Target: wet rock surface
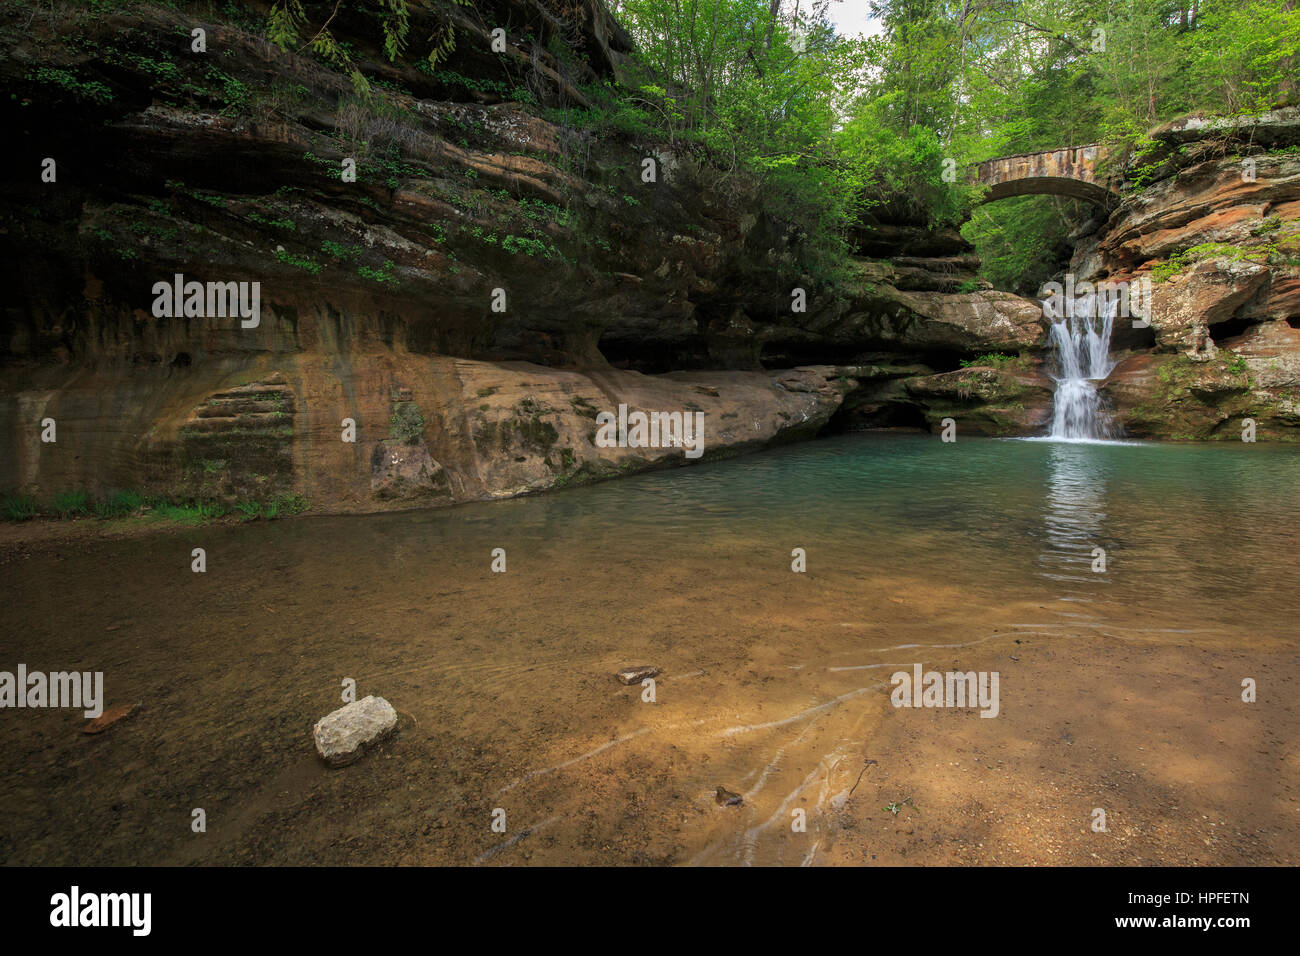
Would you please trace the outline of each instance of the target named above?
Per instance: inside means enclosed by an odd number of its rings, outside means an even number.
[[[715,801],[719,806],[728,807],[738,806],[743,803],[743,797],[739,794],[733,792],[721,786],[717,786],[715,793]]]

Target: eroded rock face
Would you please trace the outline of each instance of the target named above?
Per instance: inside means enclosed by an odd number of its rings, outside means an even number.
[[[1051,383],[1036,366],[1028,362],[1015,361],[1004,367],[973,366],[945,373],[910,379],[904,383],[905,392],[920,406],[927,422],[933,430],[938,430],[944,418],[953,418],[960,433],[1003,435],[1029,434],[1045,428],[1051,418],[1053,395]]]
[[[1296,400],[1300,383],[1300,331],[1280,320],[1252,326],[1244,335],[1227,339],[1212,357],[1162,353],[1132,355],[1119,364],[1103,389],[1133,437],[1170,438],[1177,440],[1241,440],[1248,420],[1253,423],[1256,440],[1295,441],[1295,430],[1300,424],[1300,403]]]
[[[776,342],[795,349],[819,341],[846,359],[872,351],[889,350],[905,354],[933,352],[976,355],[1002,351],[1013,352],[1042,345],[1047,335],[1039,304],[1010,293],[993,290],[976,277],[977,259],[959,256],[933,258],[901,257],[894,261],[853,260],[850,264],[852,275],[840,290],[840,297],[806,316],[781,317],[759,331],[769,352]]]
[[[348,704],[324,717],[313,728],[313,737],[318,754],[331,767],[345,766],[359,759],[367,749],[395,732],[398,724],[397,713],[390,703],[382,698],[371,695]]]
[[[66,488],[140,488],[163,494],[185,487],[198,496],[220,497],[227,488],[247,497],[260,489],[301,495],[319,512],[385,510],[515,495],[588,482],[651,468],[715,459],[813,435],[824,426],[856,383],[851,370],[827,366],[768,371],[683,372],[652,376],[622,369],[564,370],[527,363],[497,363],[369,349],[347,354],[347,377],[339,376],[340,353],[309,351],[265,357],[249,371],[246,362],[209,361],[186,373],[183,392],[169,377],[153,373],[141,381],[129,367],[81,373],[74,386],[20,392],[0,405],[0,427],[8,431],[16,453],[0,461],[0,487],[25,486],[44,496]],[[703,415],[699,455],[688,458],[684,447],[598,447],[596,415],[617,412],[621,404],[634,411]],[[61,447],[78,447],[80,455],[55,455],[39,441],[40,420],[49,415],[59,421]],[[125,404],[106,427],[102,397],[105,393],[143,397],[137,408]],[[56,381],[57,368],[32,369],[33,386],[45,375]]]
[[[377,443],[372,455],[371,474],[371,494],[379,501],[418,501],[447,493],[447,479],[441,465],[433,459],[422,439],[412,443],[391,439],[385,439]]]
[[[909,327],[903,338],[904,344],[962,352],[1015,352],[1044,345],[1047,329],[1040,306],[1016,295],[991,289],[956,295],[947,295],[934,292],[909,293],[909,298],[916,303],[917,312],[924,320]]]
[[[455,363],[465,407],[461,436],[475,450],[461,475],[466,486],[478,486],[486,496],[501,497],[606,478],[638,470],[730,456],[781,441],[812,436],[825,425],[855,382],[841,368],[817,367],[767,372],[720,371],[671,373],[657,377],[616,369],[574,373],[527,366],[499,366],[460,360]],[[698,454],[688,459],[686,447],[600,447],[597,418],[603,412],[617,417],[620,404],[630,412],[675,412],[702,416],[703,432]]]
[[[465,42],[437,78],[408,66],[367,63],[382,79],[382,112],[357,103],[345,79],[309,59],[278,52],[236,24],[210,23],[208,41],[222,50],[225,81],[213,81],[206,59],[159,50],[156,38],[189,26],[185,13],[145,5],[99,15],[67,13],[83,41],[72,45],[48,20],[0,9],[0,74],[17,94],[0,102],[19,155],[82,157],[55,187],[15,174],[0,190],[7,227],[0,235],[0,277],[8,291],[0,338],[0,488],[48,497],[67,489],[116,490],[232,500],[300,494],[316,511],[378,510],[526,493],[689,460],[682,449],[598,448],[592,441],[593,415],[619,407],[705,415],[704,460],[813,434],[827,423],[855,381],[838,367],[877,347],[980,352],[1034,339],[1013,298],[979,289],[968,247],[956,233],[878,224],[861,237],[911,256],[835,295],[806,282],[798,266],[796,229],[760,218],[753,183],[718,198],[689,158],[655,146],[661,176],[651,189],[636,176],[645,147],[600,140],[545,120],[521,99],[581,96],[541,53],[545,89],[505,88],[512,74]],[[540,37],[581,44],[593,75],[613,76],[629,42],[601,3],[557,4],[544,0],[517,10]],[[257,283],[261,311],[255,325],[227,315],[156,316],[154,285],[180,275],[184,281]],[[100,82],[111,96],[89,100],[35,80],[37,64]],[[58,448],[39,442],[40,421],[59,422]],[[490,67],[494,81],[462,88],[446,77],[480,75]],[[274,96],[228,102],[233,85]],[[807,285],[807,309],[791,310],[791,289]],[[99,147],[87,153],[77,131],[94,126]],[[357,160],[356,183],[339,177],[345,157]]]
[[[1248,261],[1210,260],[1196,265],[1183,275],[1174,277],[1155,287],[1150,319],[1157,345],[1164,350],[1177,350],[1193,358],[1213,358],[1218,352],[1210,329],[1230,321],[1240,308],[1254,297],[1271,276],[1267,267]]]

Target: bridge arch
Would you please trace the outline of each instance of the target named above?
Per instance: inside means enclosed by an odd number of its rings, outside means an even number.
[[[990,187],[982,202],[989,202],[1011,197],[1034,194],[1062,195],[1103,206],[1113,204],[1119,197],[1116,185],[1105,173],[1099,173],[1098,168],[1110,154],[1105,144],[1088,144],[1048,151],[997,158],[984,161],[974,168],[972,181]]]

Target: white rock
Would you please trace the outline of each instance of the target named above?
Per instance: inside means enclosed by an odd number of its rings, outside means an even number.
[[[344,766],[359,758],[367,746],[384,738],[397,729],[397,712],[387,700],[372,695],[346,705],[323,718],[313,727],[313,735],[318,753],[330,766]]]
[[[660,672],[657,667],[646,665],[622,667],[616,674],[620,682],[626,685],[639,684],[645,679],[658,676]]]

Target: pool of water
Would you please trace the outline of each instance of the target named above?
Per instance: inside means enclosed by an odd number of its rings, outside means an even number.
[[[536,497],[388,515],[327,517],[187,530],[44,551],[5,567],[7,605],[0,668],[103,670],[108,704],[143,700],[142,713],[98,738],[78,737],[79,714],[0,710],[7,743],[0,761],[0,855],[12,862],[505,862],[527,841],[541,862],[764,862],[769,822],[808,770],[859,742],[886,703],[890,670],[1018,641],[1063,642],[1079,635],[1211,647],[1292,646],[1300,607],[1295,581],[1300,455],[1287,446],[1057,443],[890,435],[846,436]],[[342,680],[390,700],[403,716],[401,736],[382,753],[341,772],[315,764],[309,726],[339,704]],[[736,831],[703,813],[718,784],[745,795],[751,824]],[[654,703],[612,679],[619,665],[647,663],[663,669]],[[206,844],[188,839],[189,812],[201,805],[214,822]],[[513,821],[504,836],[486,822],[499,805]],[[207,572],[191,572],[193,547],[206,549]],[[493,549],[505,549],[506,573],[492,572]],[[807,572],[792,572],[793,549],[804,549]]]

